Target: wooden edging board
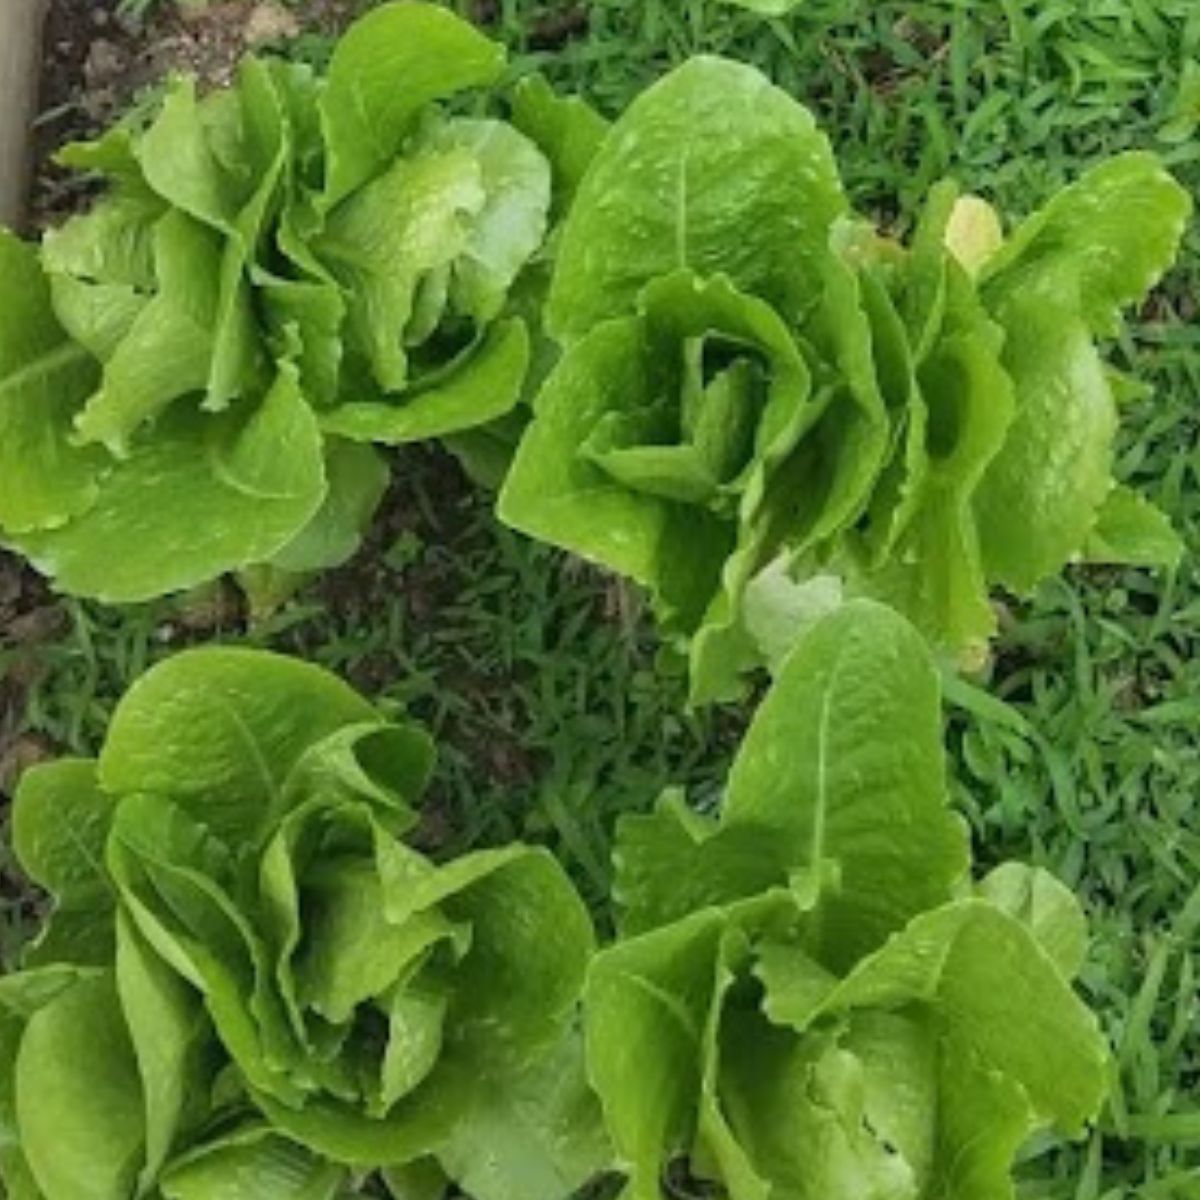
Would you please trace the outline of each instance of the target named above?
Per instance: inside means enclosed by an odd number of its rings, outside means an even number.
[[[32,128],[37,112],[37,93],[42,61],[42,33],[47,0],[0,0],[0,224],[20,229],[27,209]]]

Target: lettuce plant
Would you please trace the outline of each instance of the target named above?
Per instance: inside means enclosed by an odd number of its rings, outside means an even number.
[[[857,599],[816,623],[785,661],[732,766],[719,819],[699,815],[670,793],[652,816],[626,818],[617,838],[617,896],[623,907],[623,935],[593,959],[585,999],[589,1065],[618,1154],[628,1173],[627,1200],[661,1200],[663,1172],[678,1159],[733,1200],[997,1200],[1015,1195],[1010,1177],[1014,1156],[1032,1134],[1051,1128],[1074,1135],[1097,1113],[1106,1088],[1107,1051],[1094,1019],[1069,986],[1085,955],[1086,929],[1075,897],[1045,872],[1009,864],[971,883],[964,827],[946,807],[938,675],[921,635],[891,610]]]
[[[154,118],[61,151],[63,164],[99,174],[110,186],[92,209],[46,235],[40,251],[0,231],[0,533],[63,590],[116,602],[140,600],[210,580],[226,571],[265,564],[295,574],[335,565],[351,554],[387,480],[376,448],[484,428],[510,411],[520,398],[531,354],[529,271],[544,242],[555,199],[554,174],[569,177],[585,139],[555,137],[560,128],[600,121],[576,103],[528,90],[522,105],[532,137],[464,102],[496,84],[504,68],[503,50],[442,7],[405,2],[376,8],[345,34],[323,76],[284,61],[247,59],[231,88],[200,98],[191,79],[172,82]]]
[[[850,212],[830,146],[807,111],[749,66],[703,57],[683,65],[637,99],[607,134],[580,185],[558,248],[545,318],[564,355],[534,401],[535,414],[501,494],[498,513],[510,525],[625,574],[649,589],[665,632],[690,653],[693,701],[733,697],[746,669],[782,658],[813,614],[854,595],[878,598],[902,610],[945,656],[969,667],[980,662],[995,624],[988,589],[998,584],[1023,593],[1074,558],[1173,564],[1181,549],[1164,516],[1111,478],[1117,394],[1127,388],[1105,364],[1094,340],[1117,332],[1120,310],[1142,298],[1172,260],[1191,207],[1187,196],[1150,154],[1129,154],[1101,164],[1004,237],[994,212],[945,183],[932,193],[907,247],[883,236]]]
[[[785,661],[734,762],[719,819],[698,815],[670,792],[653,814],[623,821],[616,850],[620,937],[597,953],[588,915],[562,869],[546,851],[511,845],[436,865],[405,843],[433,756],[424,733],[390,719],[320,669],[263,652],[217,648],[187,652],[151,670],[120,702],[97,760],[66,759],[29,770],[17,790],[13,835],[17,859],[55,904],[21,971],[0,979],[0,1176],[13,1200],[206,1200],[225,1194],[332,1200],[352,1179],[376,1168],[402,1200],[442,1196],[452,1182],[477,1200],[564,1200],[615,1161],[629,1173],[629,1200],[660,1200],[662,1175],[680,1156],[734,1199],[919,1200],[1009,1197],[1011,1160],[1029,1135],[1054,1127],[1070,1135],[1097,1112],[1108,1061],[1096,1024],[1069,985],[1082,960],[1087,933],[1076,900],[1047,874],[1010,864],[971,884],[964,824],[946,808],[938,676],[924,639],[894,611],[860,599],[817,621]]]
[[[152,1192],[177,1200],[238,1194],[309,1200],[335,1195],[352,1168],[393,1167],[396,1179],[456,1180],[478,1200],[562,1200],[607,1160],[606,1143],[585,1081],[575,1011],[594,941],[589,916],[563,871],[547,852],[513,845],[436,865],[402,842],[432,763],[432,746],[421,730],[388,720],[340,682],[314,667],[260,652],[211,648],[185,653],[144,675],[119,704],[98,760],[65,760],[33,769],[22,780],[14,809],[14,848],[27,873],[55,896],[54,910],[23,971],[0,980],[0,1168],[9,1196],[50,1200],[119,1200]]]

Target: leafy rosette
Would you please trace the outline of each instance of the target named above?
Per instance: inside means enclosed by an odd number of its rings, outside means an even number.
[[[580,104],[528,89],[522,104],[531,137],[499,118],[458,114],[465,96],[496,84],[504,69],[503,50],[442,7],[410,2],[377,8],[346,32],[323,75],[284,61],[248,58],[231,87],[200,98],[191,79],[176,80],[147,124],[117,126],[95,143],[66,147],[63,163],[100,174],[111,185],[92,210],[46,235],[40,252],[0,232],[0,269],[8,296],[0,327],[0,531],[64,590],[121,603],[183,589],[231,570],[266,564],[295,574],[335,565],[352,553],[387,481],[385,465],[375,447],[488,429],[518,404],[531,359],[530,313],[539,287],[524,282],[539,258],[552,216],[556,176],[565,188],[600,121]]]
[[[564,355],[535,398],[534,413],[500,497],[499,515],[512,526],[627,575],[649,589],[664,630],[690,657],[693,701],[732,697],[746,669],[781,660],[814,614],[857,594],[899,607],[945,656],[968,666],[980,662],[995,626],[988,590],[998,584],[1023,592],[1076,557],[1172,564],[1181,548],[1164,517],[1112,479],[1116,381],[1092,339],[1115,333],[1120,309],[1140,299],[1172,261],[1191,203],[1152,156],[1133,153],[1105,163],[1055,197],[1005,241],[994,212],[946,184],[933,193],[909,247],[885,238],[850,214],[829,146],[807,111],[748,66],[703,57],[685,64],[637,99],[604,138],[582,180],[562,232],[545,314]]]
[[[548,852],[515,846],[436,865],[400,841],[431,768],[432,746],[422,731],[388,720],[340,682],[312,666],[254,651],[211,649],[182,654],[143,676],[118,706],[98,761],[70,760],[35,768],[22,780],[14,815],[16,852],[32,878],[56,895],[55,911],[24,972],[0,981],[0,1032],[11,1049],[0,1083],[1,1167],[10,1188],[51,1200],[132,1197],[158,1185],[165,1197],[204,1200],[254,1171],[283,1178],[272,1198],[333,1196],[350,1168],[394,1168],[399,1175],[456,1181],[482,1200],[560,1200],[606,1162],[605,1145],[584,1074],[576,1007],[594,942],[589,917],[566,876]]]
[[[625,908],[622,936],[594,958],[585,994],[589,1065],[633,1200],[660,1200],[667,1171],[683,1159],[691,1175],[717,1184],[731,1200],[979,1200],[1013,1196],[1011,1165],[1030,1135],[1051,1129],[1077,1135],[1099,1109],[1106,1087],[1107,1051],[1096,1022],[1069,985],[1086,952],[1086,926],[1074,896],[1045,872],[1009,864],[971,885],[964,828],[946,806],[938,675],[921,635],[892,611],[859,599],[815,623],[789,656],[752,724],[733,767],[719,819],[700,816],[670,793],[652,816],[626,818],[617,838],[618,898]]]

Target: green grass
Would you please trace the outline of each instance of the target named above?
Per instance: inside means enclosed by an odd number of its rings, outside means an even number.
[[[957,801],[970,818],[983,863],[1018,856],[1052,867],[1088,901],[1096,936],[1083,983],[1116,1045],[1118,1090],[1099,1133],[1079,1148],[1035,1147],[1023,1170],[1022,1197],[1061,1200],[1186,1200],[1200,1196],[1200,1009],[1196,997],[1200,901],[1200,577],[1194,556],[1170,579],[1136,571],[1076,570],[1024,603],[1012,602],[986,697],[960,688],[949,731]],[[419,452],[401,458],[392,521],[377,537],[369,567],[308,592],[254,639],[306,654],[431,724],[443,748],[424,837],[444,851],[521,834],[547,840],[561,852],[595,904],[602,905],[611,825],[618,811],[648,805],[665,782],[687,782],[711,800],[739,724],[738,713],[683,717],[681,680],[662,670],[651,630],[624,589],[494,526],[483,500],[448,482],[449,460]],[[932,182],[948,172],[1019,216],[1096,158],[1130,146],[1157,148],[1193,191],[1200,194],[1200,8],[1191,0],[810,0],[788,21],[766,23],[708,0],[591,0],[586,29],[575,29],[571,3],[461,3],[463,12],[495,11],[495,31],[515,49],[514,71],[538,67],[613,112],[671,63],[695,52],[723,52],[753,61],[818,112],[859,206],[901,228]],[[1154,383],[1154,394],[1127,409],[1119,469],[1165,504],[1193,547],[1200,532],[1200,354],[1192,319],[1200,274],[1200,238],[1192,234],[1179,269],[1118,345],[1114,356]],[[149,662],[188,638],[166,605],[122,614],[71,604],[69,634],[43,651],[46,673],[30,696],[24,723],[66,749],[93,750],[117,694]],[[11,902],[0,924],[0,949],[12,943],[21,918]],[[546,48],[565,27],[575,31],[563,47]]]

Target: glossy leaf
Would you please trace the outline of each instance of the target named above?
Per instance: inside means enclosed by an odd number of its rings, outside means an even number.
[[[549,327],[559,338],[579,338],[601,320],[631,312],[644,285],[658,276],[685,269],[703,276],[726,274],[741,290],[764,297],[790,315],[807,307],[818,290],[819,263],[826,253],[829,227],[846,206],[829,147],[808,112],[750,67],[724,60],[697,57],[640,95],[613,127],[585,175],[564,229],[549,304]]]

